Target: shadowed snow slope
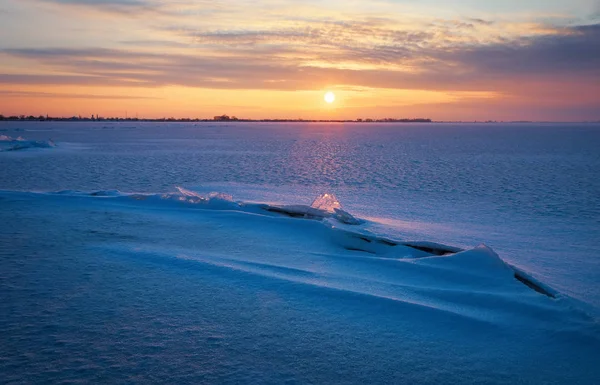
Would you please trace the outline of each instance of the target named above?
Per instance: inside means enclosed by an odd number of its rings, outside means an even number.
[[[101,372],[105,381],[137,381],[281,383],[293,378],[294,382],[311,383],[594,383],[600,374],[597,363],[600,340],[599,324],[572,301],[508,265],[486,245],[465,250],[427,242],[407,242],[382,238],[358,225],[343,224],[327,210],[298,205],[295,209],[234,201],[224,193],[206,197],[182,188],[179,194],[122,194],[117,191],[42,193],[0,191],[1,248],[0,255],[2,283],[0,329],[6,349],[0,367],[6,381],[57,382],[77,371],[79,379],[97,381]],[[538,286],[546,295],[531,289]]]

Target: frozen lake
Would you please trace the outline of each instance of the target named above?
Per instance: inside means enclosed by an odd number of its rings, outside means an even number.
[[[44,383],[71,380],[92,382],[263,383],[597,383],[599,378],[600,260],[596,251],[600,233],[600,124],[282,124],[1,122],[0,129],[0,332],[3,338],[0,369],[7,381]],[[308,205],[319,194],[335,193],[344,210],[363,222],[357,226],[341,223],[336,217],[300,219],[270,208],[288,205]],[[456,254],[439,256],[418,242],[434,242],[467,250]],[[515,278],[515,270],[547,292],[545,296]],[[211,191],[232,195],[211,198]]]

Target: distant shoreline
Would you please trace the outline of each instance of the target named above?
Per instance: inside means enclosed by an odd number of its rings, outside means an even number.
[[[400,123],[414,123],[479,124],[518,124],[541,123],[570,123],[595,124],[600,123],[600,120],[596,121],[530,121],[526,120],[510,121],[498,121],[494,120],[480,121],[436,121],[428,118],[402,119],[387,118],[383,119],[359,119],[353,120],[333,119],[329,120],[321,119],[240,119],[236,118],[224,119],[215,119],[185,118],[161,118],[157,119],[145,118],[133,118],[111,117],[111,118],[57,117],[12,116],[8,117],[0,115],[0,122],[91,122],[103,123],[114,122],[124,122],[135,123],[139,122],[160,123],[226,123],[334,123]]]
[[[119,117],[111,118],[82,118],[74,117],[70,118],[48,117],[49,118],[41,117],[0,117],[0,121],[48,121],[71,122],[181,122],[185,123],[194,122],[214,122],[221,123],[244,122],[274,122],[278,123],[285,122],[310,123],[402,123],[432,123],[432,119],[424,119],[420,118],[414,119],[372,119],[342,120],[334,119],[330,120],[308,119],[217,119],[213,119],[167,118],[154,119],[146,118],[123,118]]]

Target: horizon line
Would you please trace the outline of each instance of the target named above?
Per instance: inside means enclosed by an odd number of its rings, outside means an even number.
[[[578,123],[587,124],[600,123],[600,119],[596,120],[564,121],[540,120],[528,120],[524,119],[514,120],[435,120],[428,118],[368,118],[346,119],[313,119],[299,118],[295,119],[285,118],[265,118],[255,119],[230,117],[226,115],[222,115],[211,118],[185,118],[165,117],[161,118],[127,117],[116,116],[112,117],[104,117],[98,116],[84,117],[80,115],[68,117],[63,116],[57,117],[40,115],[36,116],[32,115],[15,115],[5,116],[0,113],[0,122],[5,121],[17,122],[38,121],[85,122],[162,122],[179,123],[200,122],[233,123],[237,122],[242,123],[266,123],[270,122],[277,123],[477,123],[484,124],[507,123]]]

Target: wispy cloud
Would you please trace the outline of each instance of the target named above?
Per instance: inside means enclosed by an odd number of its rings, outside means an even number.
[[[151,11],[156,10],[160,7],[161,3],[147,0],[104,0],[100,1],[94,0],[36,0],[36,1],[59,5],[73,6],[88,7],[103,11],[114,13],[115,12],[122,12],[129,13],[134,12]]]
[[[118,95],[107,95],[89,94],[67,93],[40,92],[32,91],[0,90],[0,96],[7,96],[15,98],[39,98],[82,99],[105,100],[117,100],[152,99],[157,99],[159,98],[148,96]]]
[[[487,87],[482,80],[489,80],[488,85],[506,78],[535,78],[551,76],[593,79],[600,79],[600,24],[562,29],[562,33],[483,44],[461,44],[446,46],[431,45],[429,33],[389,33],[372,44],[355,43],[351,38],[353,26],[327,40],[328,34],[322,31],[241,31],[203,34],[199,38],[199,47],[210,48],[211,56],[201,51],[197,53],[165,54],[108,49],[12,49],[0,51],[5,55],[31,60],[69,76],[61,75],[54,77],[57,82],[91,82],[147,86],[179,85],[183,86],[229,88],[309,89],[331,82],[347,85],[392,88],[480,90]],[[385,64],[389,67],[349,69],[318,65],[322,62],[330,63]],[[3,75],[0,81],[21,81],[27,78]],[[42,77],[29,77],[34,81],[46,82],[54,76],[46,75]],[[306,48],[315,46],[308,54]]]

